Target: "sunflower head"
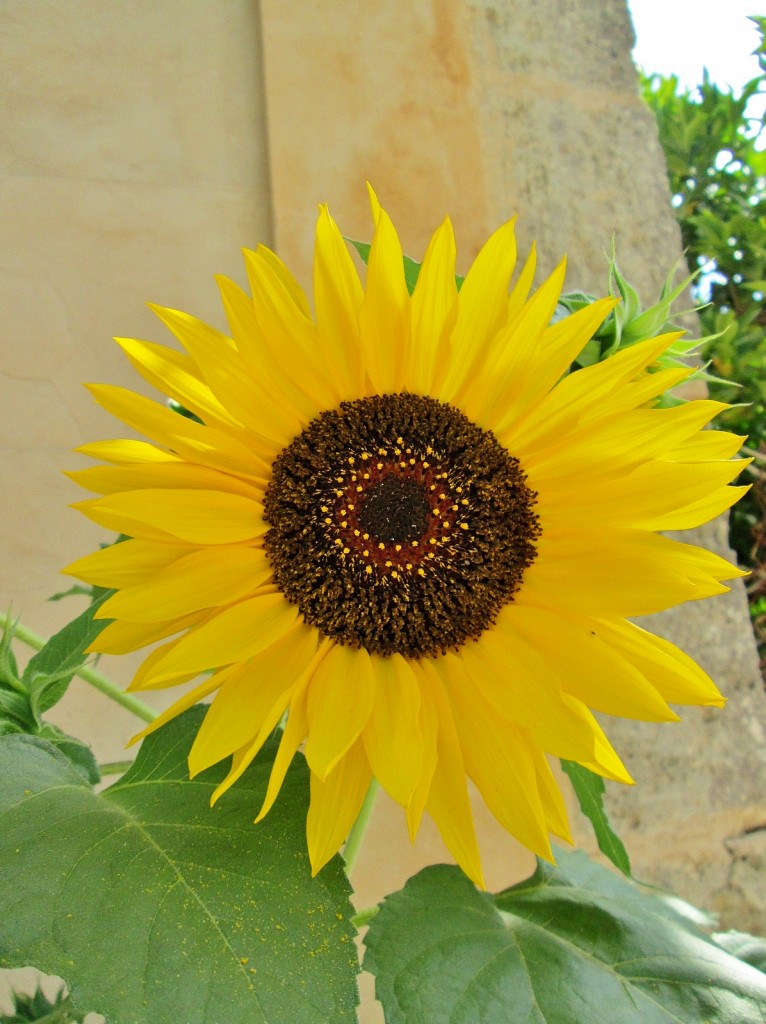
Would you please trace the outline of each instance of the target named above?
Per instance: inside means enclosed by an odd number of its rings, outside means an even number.
[[[607,297],[552,323],[563,282],[563,263],[534,291],[534,250],[517,273],[512,221],[490,237],[457,289],[452,228],[447,219],[432,237],[411,294],[395,229],[373,195],[374,233],[364,285],[329,210],[321,208],[316,232],[313,307],[279,258],[264,246],[244,253],[251,294],[218,279],[230,331],[226,336],[184,312],[155,308],[182,350],[125,338],[118,341],[138,373],[190,416],[116,386],[91,386],[96,401],[146,438],[85,445],[100,465],[70,475],[98,495],[77,505],[90,519],[131,539],[81,558],[64,571],[115,592],[97,612],[110,621],[92,649],[116,654],[154,644],[131,685],[142,690],[204,678],[145,731],[150,731],[201,698],[215,695],[189,757],[192,774],[228,757],[232,765],[214,800],[240,776],[287,713],[261,817],[270,809],[295,751],[303,744],[312,777],[307,843],[315,872],[335,853],[349,832],[373,775],[403,808],[413,839],[424,811],[432,815],[457,863],[481,885],[481,869],[466,782],[472,778],[497,820],[531,850],[550,859],[549,833],[569,838],[565,808],[546,755],[571,759],[608,778],[631,781],[591,710],[656,721],[677,719],[668,703],[719,705],[724,701],[709,678],[681,651],[627,620],[722,591],[739,571],[712,553],[660,536],[659,531],[697,526],[731,506],[743,489],[728,486],[743,465],[734,458],[742,439],[702,429],[722,407],[708,400],[662,409],[652,403],[693,371],[679,365],[645,373],[679,338],[672,333],[641,342],[573,373],[567,372],[615,304]]]

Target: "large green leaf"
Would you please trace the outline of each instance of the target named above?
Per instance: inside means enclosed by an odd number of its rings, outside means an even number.
[[[531,879],[496,896],[478,891],[457,868],[442,865],[425,869],[384,902],[367,933],[364,966],[376,976],[376,991],[389,1024],[611,1024],[760,1024],[766,1021],[766,980],[761,973],[722,950],[660,900],[579,854],[558,853],[559,868],[541,864]]]
[[[274,752],[271,744],[213,810],[208,807],[211,793],[226,771],[218,766],[189,782],[185,760],[204,711],[195,707],[144,742],[134,766],[116,785],[97,795],[67,759],[40,738],[23,735],[0,737],[0,966],[32,965],[67,980],[76,1012],[99,1011],[113,1024],[347,1024],[355,1020],[357,966],[347,883],[338,857],[312,881],[305,844],[308,783],[306,765],[299,757],[287,775],[279,800],[264,822],[254,827],[252,820],[263,798]]]

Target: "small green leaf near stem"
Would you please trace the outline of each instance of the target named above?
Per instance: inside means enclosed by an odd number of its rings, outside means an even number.
[[[146,722],[152,722],[157,716],[156,712],[149,706],[132,695],[127,693],[101,673],[89,666],[83,664],[74,674],[90,685]],[[13,623],[7,615],[0,613],[0,627],[13,626],[14,636],[38,652],[45,646],[46,640],[20,622]]]

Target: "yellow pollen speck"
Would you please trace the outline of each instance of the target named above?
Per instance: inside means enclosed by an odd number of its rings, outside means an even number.
[[[400,468],[406,468],[407,464],[407,462],[403,461],[399,462]]]
[[[348,508],[349,510],[353,510],[355,507],[355,505],[351,503],[348,503]]]
[[[394,578],[398,578],[399,575],[397,571],[393,570],[395,571],[392,571],[391,576]]]
[[[402,545],[400,544],[396,544],[395,546],[395,550],[398,552],[402,550]]]
[[[465,506],[466,506],[469,504],[469,500],[464,498],[462,499],[461,500],[461,504]]]
[[[433,552],[429,552],[426,557],[430,559],[434,559],[435,557],[435,553]]]
[[[402,452],[400,447],[394,447],[394,452],[396,456],[400,456]]]
[[[430,484],[429,490],[432,491],[436,490],[436,486],[437,485],[433,484],[431,486]]]
[[[414,540],[411,542],[411,546],[413,547],[417,547],[419,546],[419,542]]]
[[[360,485],[356,487],[356,489],[357,493],[361,493],[363,491],[363,487]]]
[[[429,468],[430,464],[429,462],[425,461],[423,461],[422,464],[423,468],[425,469]]]
[[[396,442],[398,445],[402,445],[404,444],[404,440],[403,437],[397,437]]]
[[[348,526],[348,521],[344,519],[345,520],[342,520],[340,525],[341,525],[342,528],[347,528]]]
[[[342,541],[340,538],[336,538],[334,542],[336,546],[337,545],[342,545],[343,542]]]
[[[379,448],[377,453],[381,456],[386,456],[388,451],[384,448]]]
[[[369,453],[365,452],[361,454],[362,461],[363,460],[368,460],[370,457]]]
[[[379,462],[375,465],[378,470],[382,470],[383,466],[383,462]]]
[[[433,515],[438,517],[440,515],[440,511],[438,508],[434,508],[432,511],[432,513]]]
[[[411,465],[415,465],[416,461],[414,458],[410,458],[409,460],[409,464]]]
[[[457,506],[456,504],[451,506],[451,510],[454,511],[458,511],[458,504]]]
[[[424,576],[426,575],[425,570],[421,567],[419,567],[417,571],[419,576]]]
[[[330,512],[329,511],[329,507],[323,505],[321,506],[320,507],[320,511],[324,513]]]
[[[355,464],[355,460],[353,456],[350,456],[348,459],[349,464],[353,466]]]
[[[464,522],[460,523],[460,528],[464,530],[468,530],[470,528],[469,527],[468,523]]]
[[[358,537],[360,536],[360,532],[357,528],[355,531],[354,529],[354,536]]]
[[[429,444],[426,448],[426,452],[429,456],[430,455],[434,454],[434,450]]]
[[[350,553],[350,549],[348,547],[344,547],[343,550],[343,554],[345,555]]]
[[[413,564],[408,562],[407,564],[406,562],[406,569],[408,570],[412,570],[413,568]]]
[[[370,553],[369,549],[364,549],[362,553],[364,557],[369,557]]]
[[[365,540],[369,540],[370,539],[370,535],[368,533],[364,533],[363,535],[363,539]]]
[[[437,543],[437,539],[435,538],[430,538],[429,541],[429,543],[433,545]]]
[[[365,572],[370,575],[373,571],[373,570],[372,566],[368,564],[365,568]]]
[[[378,544],[378,548],[381,550],[385,550],[385,544],[381,542]]]
[[[447,496],[445,492],[444,494],[443,492],[439,494],[439,499],[442,500],[446,500]]]
[[[326,517],[324,520],[325,524],[330,525],[331,525],[332,521],[333,520],[329,517]]]
[[[390,560],[386,560],[385,565],[386,567],[390,568],[393,564],[394,563]]]
[[[364,473],[363,475],[363,479],[368,480],[370,479],[370,474],[368,473]]]
[[[337,483],[343,483],[343,477],[341,476],[335,478]]]

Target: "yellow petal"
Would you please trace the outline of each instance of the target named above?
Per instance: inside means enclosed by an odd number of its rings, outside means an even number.
[[[273,645],[254,657],[234,667],[228,674],[197,734],[189,756],[190,771],[193,776],[238,750],[249,746],[261,734],[269,735],[284,713],[296,684],[311,663],[317,649],[317,632],[300,621]]]
[[[285,400],[294,408],[304,422],[311,420],[319,411],[337,406],[341,396],[332,374],[332,363],[323,358],[316,327],[293,303],[287,290],[268,262],[258,252],[252,253],[245,251],[246,267],[253,297],[253,308],[260,335],[260,355],[261,372],[267,371],[268,378],[277,382]],[[295,366],[302,368],[296,375]]]
[[[525,572],[523,584],[516,598],[517,603],[542,608],[562,606],[596,617],[614,616],[624,618],[657,612],[687,600],[694,600],[729,591],[720,581],[743,575],[741,571],[713,553],[640,530],[583,528],[557,531],[551,529],[538,543],[538,558]]]
[[[455,399],[470,418],[483,426],[498,423],[498,414],[506,410],[508,384],[517,387],[522,380],[526,386],[537,377],[539,368],[550,369],[551,361],[541,336],[550,322],[563,286],[566,266],[563,260],[519,312],[513,322],[508,323],[495,337],[482,358],[481,372],[467,378],[462,388],[456,390]],[[558,380],[559,373],[548,386]]]
[[[505,322],[508,314],[508,285],[515,264],[516,248],[514,232],[515,217],[494,232],[482,248],[468,272],[460,290],[457,317],[451,340],[451,358],[440,377],[438,388],[440,399],[451,402],[475,367],[482,364],[488,343]]]
[[[136,622],[154,622],[166,620],[200,610],[222,606],[252,595],[272,574],[272,568],[262,550],[237,546],[230,548],[214,548],[193,552],[160,569],[146,580],[125,588],[110,598],[98,609],[97,617],[120,619]]]
[[[349,397],[359,393],[364,384],[364,373],[359,336],[359,318],[363,297],[363,289],[346,244],[341,235],[326,206],[321,206],[317,225],[314,258],[314,296],[318,329],[326,352],[336,363],[338,375],[345,370],[343,381]]]
[[[583,703],[562,690],[559,680],[551,667],[550,644],[540,651],[530,647],[521,635],[514,631],[506,615],[507,608],[500,616],[494,629],[486,632],[478,642],[462,649],[460,656],[446,655],[448,667],[458,681],[465,679],[465,689],[476,687],[500,717],[518,726],[527,733],[548,753],[584,764],[601,774],[621,782],[631,782],[630,777],[593,716]]]
[[[397,234],[387,214],[381,210],[368,258],[366,288],[360,312],[360,337],[367,373],[374,389],[379,395],[401,391],[404,385],[404,354],[410,343],[410,302],[404,277],[402,249]]]
[[[375,698],[373,679],[375,667],[369,653],[362,648],[358,650],[337,643],[319,665],[310,683],[307,697],[308,739],[305,752],[307,761],[313,773],[322,780],[330,773],[356,740],[369,719]]]
[[[465,675],[458,684],[442,658],[433,662],[449,697],[467,771],[481,793],[487,806],[503,827],[539,856],[552,859],[545,819],[536,784],[536,770],[522,732],[499,716]]]
[[[424,744],[420,720],[421,699],[418,681],[407,659],[396,653],[376,661],[374,681],[375,691],[374,707],[362,737],[373,773],[391,797],[406,808],[420,780],[423,767]]]
[[[726,701],[708,675],[686,654],[667,640],[649,633],[635,624],[627,622],[599,620],[593,627],[597,634],[644,674],[668,702],[683,705],[696,705],[723,707]]]
[[[95,585],[107,588],[125,587],[140,583],[161,569],[192,551],[187,545],[164,544],[130,539],[98,550],[68,565],[62,572]]]
[[[155,665],[149,680],[150,686],[168,683],[176,677],[195,671],[199,672],[250,658],[272,645],[292,628],[298,613],[296,607],[288,603],[280,593],[257,596],[240,602],[213,615],[197,628],[187,633],[168,654]]]
[[[152,462],[167,463],[180,461],[178,456],[145,441],[129,439],[95,442],[79,446],[74,451],[90,457],[119,465],[147,464]]]
[[[312,877],[316,875],[338,850],[347,837],[358,815],[371,781],[372,775],[361,741],[357,741],[327,777],[323,779],[312,772],[310,782],[311,796],[306,828],[308,848],[312,869]]]
[[[116,343],[120,346],[131,363],[141,375],[146,380],[162,394],[174,399],[203,420],[207,424],[226,427],[240,428],[241,426],[231,412],[220,403],[205,382],[193,360],[188,356],[165,346],[135,339],[115,338]]]
[[[504,622],[533,649],[543,652],[550,649],[554,637],[556,646],[562,653],[561,658],[549,657],[548,663],[563,690],[597,711],[612,715],[649,721],[677,721],[678,717],[668,706],[654,687],[634,666],[622,657],[591,628],[592,620],[569,618],[553,613],[542,615],[538,610],[512,604],[506,610]]]
[[[180,714],[196,704],[218,688],[222,681],[222,672],[208,678],[185,694],[164,711],[148,725],[130,739],[127,745],[131,745],[142,740]]]
[[[65,473],[68,477],[84,488],[103,494],[110,494],[122,491],[157,488],[192,488],[224,491],[250,498],[257,501],[261,500],[270,471],[265,465],[262,479],[255,485],[253,481],[242,480],[208,467],[175,461],[171,462],[156,462],[118,466],[97,466]]]
[[[223,491],[179,488],[171,490],[150,488],[119,493],[76,503],[73,507],[79,508],[85,515],[101,525],[145,540],[160,540],[168,538],[175,542],[179,540],[194,544],[228,544],[251,540],[263,536],[267,529],[260,504],[250,499]]]
[[[245,477],[252,475],[258,477],[262,475],[262,458],[232,436],[214,428],[196,422],[129,390],[110,385],[86,385],[101,406],[125,423],[190,461],[220,469]]]
[[[424,257],[412,298],[412,332],[411,343],[407,352],[405,374],[408,390],[418,394],[429,395],[433,393],[435,378],[447,361],[449,352],[449,333],[456,317],[458,296],[455,278],[456,251],[452,226],[448,218],[433,235]]]
[[[423,659],[416,664],[424,702],[430,702],[435,709],[438,721],[437,760],[429,789],[426,808],[436,825],[447,848],[468,877],[480,888],[485,888],[466,779],[463,757],[450,705],[431,659]]]
[[[197,612],[178,619],[174,619],[169,622],[141,624],[117,621],[106,625],[96,639],[86,648],[89,653],[123,654],[128,653],[177,633],[201,621],[205,616],[206,612]]]

